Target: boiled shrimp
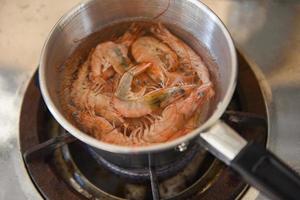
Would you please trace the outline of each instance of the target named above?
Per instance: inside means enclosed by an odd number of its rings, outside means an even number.
[[[132,23],[127,31],[120,37],[115,41],[116,43],[125,45],[128,49],[130,47],[135,40],[143,34],[142,27],[135,23]]]
[[[145,64],[140,64],[132,68],[123,75],[121,79],[118,87],[115,93],[115,97],[113,100],[114,107],[117,109],[120,114],[126,117],[140,117],[149,114],[154,110],[165,106],[173,100],[185,94],[195,86],[189,85],[179,87],[163,88],[155,90],[144,95],[145,89],[141,92],[135,93],[132,92],[131,87],[132,81],[135,76],[141,73],[151,66],[151,63],[147,63]]]
[[[119,98],[120,99],[125,100],[136,99],[143,95],[145,91],[144,89],[141,91],[137,93],[133,93],[131,89],[132,82],[134,77],[142,73],[143,72],[153,64],[149,63],[141,63],[143,64],[139,64],[133,67],[125,73],[124,74],[121,78],[119,82],[119,85],[115,92],[115,96]]]
[[[165,83],[166,81],[166,71],[170,71],[175,70],[178,66],[178,59],[176,54],[166,45],[160,42],[156,39],[153,37],[147,36],[143,36],[145,37],[141,37],[135,41],[132,45],[132,47],[131,51],[134,58],[137,62],[150,62],[152,63],[152,67],[147,70],[149,75],[152,79],[158,83]]]
[[[128,57],[128,49],[126,46],[109,41],[105,42],[98,45],[97,46],[92,54],[91,61],[91,70],[93,78],[97,78],[99,76],[101,77],[103,73],[110,69],[111,67],[115,70],[114,71],[120,74],[123,74],[130,66],[130,60]]]
[[[118,98],[117,97],[113,98],[113,103],[114,107],[122,116],[130,118],[135,118],[144,116],[151,113],[156,110],[160,108],[164,108],[164,107],[173,102],[182,96],[183,96],[189,93],[195,86],[196,85],[185,85],[183,86],[179,86],[167,88],[163,88],[152,91],[142,96],[138,97],[134,99],[123,100]]]
[[[192,92],[189,97],[183,100],[174,103],[165,108],[160,119],[155,121],[149,128],[145,130],[142,136],[142,140],[146,141],[151,143],[164,142],[171,138],[173,134],[174,134],[183,128],[185,124],[193,115],[198,108],[214,95],[211,89],[211,84],[209,83],[201,86]]]
[[[133,42],[137,39],[141,32],[141,27],[133,23],[127,31],[120,37],[114,42],[110,41],[99,44],[95,49],[92,55],[91,61],[91,65],[92,77],[95,79],[100,76],[106,80],[114,75],[114,71],[122,75],[130,66],[131,61],[128,57],[128,49]]]
[[[82,129],[90,134],[97,139],[101,140],[102,136],[106,133],[112,132],[111,131],[115,128],[104,118],[99,116],[93,115],[89,114],[91,113],[86,112],[82,111],[84,112],[74,112],[73,115],[74,118],[77,123],[81,125]]]
[[[131,132],[129,136],[120,132],[114,132],[109,134],[102,138],[102,140],[108,142],[121,145],[139,146],[144,145],[148,145],[152,143],[159,143],[175,139],[183,135],[192,130],[188,128],[184,128],[186,122],[192,117],[196,110],[200,108],[204,103],[214,95],[211,91],[211,84],[207,84],[201,86],[190,94],[187,98],[172,104],[167,107],[162,113],[161,117],[157,117],[151,125],[137,128]]]
[[[86,112],[79,112],[75,114],[74,115],[77,122],[77,123],[81,125],[84,131],[88,132],[95,138],[104,142],[111,143],[127,145],[133,145],[133,143],[127,136],[123,134],[115,127],[108,121],[104,118],[99,116],[93,116]]]
[[[122,116],[132,118],[141,117],[151,113],[155,110],[162,108],[176,100],[180,97],[186,94],[190,91],[196,86],[193,85],[188,85],[184,86],[179,86],[175,87],[165,88],[158,89],[148,93],[143,96],[130,100],[124,100],[117,98],[118,97],[113,98],[113,103],[114,107]]]
[[[78,71],[77,79],[73,82],[71,90],[71,94],[70,96],[73,103],[79,110],[86,110],[90,112],[94,112],[99,115],[103,116],[111,122],[116,124],[120,124],[124,123],[124,119],[115,111],[111,105],[111,98],[105,95],[98,93],[97,93],[90,89],[88,78],[89,69],[87,68],[89,67],[88,62],[85,62],[80,68]]]
[[[168,29],[164,27],[160,22],[158,25],[152,27],[151,30],[154,35],[160,39],[170,47],[174,51],[175,51],[179,58],[181,64],[188,67],[192,67],[197,73],[201,81],[205,84],[210,82],[209,76],[209,72],[203,61],[200,56],[195,53],[192,49],[178,38],[168,31]]]

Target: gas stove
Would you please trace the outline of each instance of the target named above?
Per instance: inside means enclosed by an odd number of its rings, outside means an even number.
[[[52,153],[45,155],[34,150],[31,159],[24,161],[24,154],[33,147],[50,139],[56,138],[65,133],[53,119],[47,110],[41,98],[37,83],[33,77],[41,47],[50,28],[66,10],[74,5],[78,1],[58,2],[46,2],[30,0],[28,4],[15,1],[3,2],[0,14],[0,82],[1,106],[0,119],[3,130],[0,139],[0,199],[84,199],[88,198],[111,199],[151,199],[156,192],[161,198],[184,199],[188,198],[219,199],[236,199],[240,198],[249,199],[265,199],[261,196],[257,197],[257,192],[250,188],[234,173],[196,144],[192,145],[182,152],[187,160],[178,167],[170,174],[165,174],[163,169],[140,169],[139,173],[148,178],[140,180],[135,176],[136,172],[113,165],[105,159],[97,158],[83,145],[77,141],[71,141],[67,144],[63,143]],[[264,144],[296,170],[300,172],[300,151],[299,147],[300,137],[298,133],[300,127],[298,120],[300,111],[298,104],[300,97],[299,89],[300,85],[299,70],[300,58],[297,54],[300,49],[299,41],[300,37],[299,21],[300,3],[296,1],[221,1],[203,0],[206,4],[216,12],[225,23],[232,34],[239,52],[240,66],[239,85],[234,98],[224,118],[231,126],[240,131],[242,135],[248,139],[254,138]],[[244,122],[251,123],[255,120],[252,130],[248,130],[249,126],[243,126]],[[154,171],[154,180],[148,177]],[[255,114],[249,116],[245,112]]]

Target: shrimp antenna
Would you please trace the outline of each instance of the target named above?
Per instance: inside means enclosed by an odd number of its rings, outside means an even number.
[[[156,16],[152,19],[154,20],[157,19],[161,16],[168,10],[170,6],[170,1],[172,0],[168,0],[168,4],[166,8]]]

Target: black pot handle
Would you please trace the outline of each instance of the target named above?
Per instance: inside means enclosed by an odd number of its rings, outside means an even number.
[[[273,154],[260,145],[252,142],[251,142],[246,145],[236,157],[232,160],[230,165],[250,184],[252,185],[272,199],[296,200],[300,200],[300,179],[299,175],[295,172],[288,166],[279,159]]]

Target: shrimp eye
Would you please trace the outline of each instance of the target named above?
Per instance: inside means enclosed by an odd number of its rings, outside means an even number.
[[[179,93],[181,94],[185,94],[185,90],[181,88],[180,87]]]
[[[203,92],[199,92],[198,95],[199,97],[203,97],[204,95],[204,93]]]
[[[79,114],[79,113],[75,111],[75,112],[72,113],[72,116],[75,118],[77,118]]]

